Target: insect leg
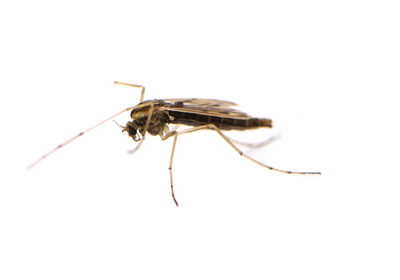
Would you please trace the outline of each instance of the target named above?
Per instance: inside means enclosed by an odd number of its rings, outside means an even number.
[[[142,134],[143,137],[142,140],[143,141],[145,137],[145,133],[146,133],[149,127],[151,120],[154,108],[154,104],[150,104],[150,109],[149,109],[147,118],[145,126],[143,131]]]
[[[172,136],[177,134],[177,129],[181,126],[179,125],[180,124],[176,125],[171,129],[171,132],[169,129],[167,125],[164,127],[164,131],[163,133],[165,134],[161,135],[160,136],[161,140],[163,140],[163,141],[167,139]]]
[[[173,177],[172,170],[173,160],[176,144],[177,139],[177,135],[175,134],[173,142],[172,150],[171,153],[169,166],[170,178],[171,191],[172,197],[177,207],[179,206],[174,194],[173,183]]]
[[[148,129],[150,124],[151,118],[153,112],[154,106],[155,105],[151,104],[150,107],[148,115],[144,129],[142,133],[142,138],[137,146],[133,149],[128,151],[128,153],[132,154],[136,152],[141,146],[145,138],[145,133],[146,133]]]
[[[94,129],[108,121],[116,117],[121,114],[134,108],[135,107],[129,107],[110,117],[85,130],[81,132],[75,136],[60,144],[51,150],[47,153],[43,155],[38,159],[27,167],[29,169],[33,167],[46,158],[53,153],[70,143],[78,138],[82,136],[89,131]]]
[[[115,81],[114,84],[117,84],[129,86],[139,88],[141,88],[141,93],[140,102],[143,102],[144,98],[145,91],[145,87],[144,86],[138,85],[127,83]]]
[[[131,154],[135,153],[141,146],[143,141],[143,139],[138,143],[140,144],[137,144],[135,148],[131,150],[126,151]],[[125,130],[125,126],[120,125],[119,123],[114,120],[112,121],[121,128]]]
[[[179,135],[194,132],[199,130],[208,129],[212,129],[216,131],[233,149],[239,153],[239,155],[244,157],[263,167],[279,172],[290,174],[316,174],[320,175],[322,173],[318,172],[305,172],[289,171],[276,168],[273,167],[265,164],[245,154],[238,148],[236,146],[229,138],[222,133],[220,129],[219,129],[213,124],[206,124],[208,125],[204,125],[184,130],[180,131],[181,132],[171,133],[172,134],[166,136],[164,140],[171,136],[175,135]]]
[[[182,125],[178,124],[174,126],[171,130],[173,133],[173,131],[177,131],[177,129]]]

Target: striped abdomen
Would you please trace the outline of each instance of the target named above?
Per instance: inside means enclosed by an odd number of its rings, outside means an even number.
[[[168,113],[174,120],[168,120],[168,123],[181,124],[192,126],[199,126],[209,124],[214,124],[218,128],[222,130],[242,130],[253,129],[263,127],[272,127],[272,120],[263,118],[251,118],[247,119],[233,118],[223,117],[193,113],[173,111],[168,111]]]

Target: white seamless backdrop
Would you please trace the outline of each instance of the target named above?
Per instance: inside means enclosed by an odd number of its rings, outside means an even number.
[[[399,221],[398,136],[399,51],[399,8],[395,1],[155,1],[17,1],[0,4],[1,50],[0,76],[2,141],[0,201],[0,279],[399,279]],[[168,166],[172,142],[150,136],[135,155],[126,154],[135,144],[111,121],[55,153],[28,172],[26,166],[63,141],[107,117],[139,101],[140,90],[114,85],[115,80],[146,85],[146,99],[181,97],[215,98],[234,101],[245,111],[255,116],[273,118],[275,129],[230,135],[250,142],[281,134],[280,140],[262,149],[243,151],[276,168],[303,171],[322,171],[322,176],[287,175],[267,170],[241,157],[213,131],[179,136],[174,163],[174,185],[180,208],[174,206],[170,192]],[[114,119],[123,126],[129,119],[128,113]]]

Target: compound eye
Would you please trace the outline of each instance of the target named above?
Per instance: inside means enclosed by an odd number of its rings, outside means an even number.
[[[128,132],[129,136],[135,136],[137,133],[137,129],[132,126],[129,126],[128,128]]]

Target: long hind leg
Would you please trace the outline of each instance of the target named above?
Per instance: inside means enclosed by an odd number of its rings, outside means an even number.
[[[205,125],[184,130],[180,131],[173,130],[160,138],[163,140],[165,140],[173,136],[174,137],[172,149],[171,153],[169,166],[171,191],[172,197],[177,207],[179,205],[175,197],[173,185],[173,176],[172,171],[173,161],[175,150],[178,135],[181,135],[201,130],[207,129],[211,129],[216,131],[228,144],[242,156],[252,161],[265,168],[279,172],[290,174],[315,174],[320,175],[320,172],[305,172],[289,171],[275,168],[258,161],[255,159],[245,154],[239,149],[235,145],[231,140],[220,131],[216,126],[212,124],[207,124],[209,125]]]
[[[213,124],[206,124],[208,125],[204,125],[188,129],[187,129],[177,132],[174,131],[162,138],[164,140],[172,136],[176,136],[201,130],[206,129],[210,129],[216,131],[233,149],[239,153],[239,155],[244,157],[265,168],[279,172],[283,173],[292,174],[316,174],[320,175],[322,173],[318,172],[313,172],[291,171],[279,169],[263,163],[245,154],[226,136],[225,136],[223,132]]]

